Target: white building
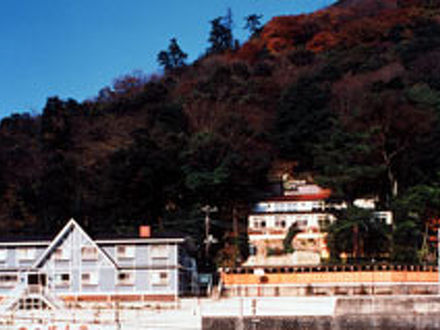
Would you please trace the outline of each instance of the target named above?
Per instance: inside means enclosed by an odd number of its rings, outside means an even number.
[[[292,180],[285,182],[283,195],[270,198],[261,201],[255,204],[253,211],[248,218],[248,234],[251,246],[254,247],[255,255],[248,260],[251,263],[271,263],[271,258],[267,256],[268,251],[283,251],[283,241],[288,233],[289,229],[292,225],[296,225],[298,229],[304,232],[311,231],[319,233],[337,219],[334,216],[326,211],[326,204],[325,200],[330,196],[330,190],[322,188],[315,184],[310,184],[304,181]],[[318,233],[320,240],[324,240],[324,236]],[[319,252],[317,253],[323,255],[325,251]]]

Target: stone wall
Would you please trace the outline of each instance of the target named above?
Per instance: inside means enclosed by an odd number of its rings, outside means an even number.
[[[232,318],[234,317],[223,318],[215,317],[203,318],[202,323],[202,329],[211,330],[265,330],[269,329],[274,330],[297,329],[312,330],[325,330],[329,329],[336,330],[349,330],[353,329],[360,330],[368,330],[372,329],[383,330],[409,329],[414,330],[422,329],[426,330],[431,329],[440,329],[440,315],[403,315],[399,316],[393,315],[373,315],[369,316],[355,315],[356,316],[338,317],[317,316],[271,317],[261,317]]]

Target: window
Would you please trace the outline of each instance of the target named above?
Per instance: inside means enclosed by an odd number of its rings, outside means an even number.
[[[81,281],[82,285],[97,285],[98,283],[98,274],[95,272],[88,272],[86,273],[82,273],[81,276]]]
[[[16,285],[18,281],[18,275],[14,274],[3,274],[1,275],[0,276],[0,286],[3,287],[12,287]]]
[[[168,272],[155,272],[150,275],[152,275],[151,279],[152,285],[159,286],[168,285],[169,281],[169,279]]]
[[[35,258],[35,252],[36,252],[34,248],[19,248],[17,251],[17,255],[19,260],[34,260]]]
[[[120,285],[134,285],[135,280],[133,272],[126,271],[122,271],[118,273],[117,278],[117,284]]]
[[[152,257],[168,258],[168,246],[166,245],[156,245],[150,247],[150,250]]]
[[[150,247],[151,259],[153,265],[166,265],[168,261],[169,257],[169,253],[168,246],[166,245],[156,245]]]
[[[116,254],[118,259],[131,259],[135,257],[135,247],[133,246],[129,246],[121,245],[116,247]]]
[[[54,255],[55,260],[68,260],[69,258],[68,254],[68,250],[60,247],[55,250]]]
[[[0,262],[5,262],[7,257],[7,249],[0,249]]]
[[[96,247],[92,246],[85,246],[81,248],[81,252],[82,260],[97,260],[98,258],[98,252]]]
[[[69,286],[70,284],[70,274],[68,273],[56,273],[54,277],[55,286]]]
[[[284,220],[276,220],[275,222],[275,226],[279,228],[282,227],[280,228],[285,228],[286,226],[286,221]]]

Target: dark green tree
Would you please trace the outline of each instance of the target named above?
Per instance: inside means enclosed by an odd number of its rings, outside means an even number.
[[[133,143],[128,147],[120,150],[113,154],[108,167],[104,176],[105,185],[102,189],[102,196],[100,200],[99,211],[101,219],[100,225],[102,230],[105,226],[114,227],[113,223],[134,230],[139,224],[148,224],[161,227],[161,222],[166,204],[173,202],[171,196],[177,193],[172,190],[178,190],[174,185],[179,182],[181,176],[174,152],[160,146],[152,138],[147,130],[139,130],[133,133]]]
[[[249,31],[250,33],[251,38],[254,37],[258,36],[262,29],[261,18],[262,20],[263,15],[252,14],[250,15],[249,15],[244,19],[246,23],[245,24],[244,29]]]
[[[188,56],[186,53],[184,53],[178,44],[176,38],[172,38],[168,47],[168,50],[159,52],[157,60],[162,67],[167,71],[185,66],[186,65],[185,61]]]
[[[328,106],[330,99],[330,92],[327,86],[322,86],[312,79],[306,78],[302,78],[296,83],[285,90],[280,98],[273,134],[275,142],[279,149],[280,157],[298,161],[301,168],[312,168],[312,163],[311,150],[314,144],[326,139],[332,124],[332,115]]]
[[[297,223],[296,222],[290,226],[286,235],[283,241],[283,248],[285,253],[289,253],[293,252],[293,250],[292,241],[297,234],[301,232],[301,231],[299,228]]]
[[[182,152],[183,168],[185,175],[186,187],[190,189],[197,198],[200,203],[213,205],[217,203],[228,204],[243,201],[249,201],[264,183],[265,177],[270,160],[267,147],[261,139],[243,117],[232,112],[228,112],[221,115],[217,120],[212,131],[202,131],[193,134],[189,140],[186,149]]]
[[[384,171],[384,167],[377,164],[375,157],[373,146],[369,143],[370,137],[369,133],[355,132],[351,132],[343,128],[339,122],[335,120],[332,130],[331,135],[325,140],[313,145],[312,150],[314,171],[317,173],[316,178],[317,182],[324,187],[331,188],[333,198],[346,201],[351,205],[355,199],[368,195],[378,196],[385,183],[381,178]]]
[[[53,233],[53,231],[59,229],[69,218],[81,216],[75,212],[75,200],[77,185],[75,171],[76,173],[76,162],[70,157],[68,157],[59,152],[49,154],[46,165],[41,177],[35,184],[35,195],[32,199],[36,204],[31,206],[37,213],[38,222],[45,233]]]
[[[230,10],[228,10],[228,14],[223,17],[217,17],[211,21],[211,28],[210,35],[208,40],[210,45],[207,51],[208,54],[215,54],[222,53],[233,48],[234,44],[232,29],[232,15]]]
[[[349,254],[355,259],[362,258],[375,258],[380,257],[384,254],[388,253],[390,248],[390,231],[385,224],[375,219],[372,211],[367,209],[363,209],[355,207],[350,207],[338,214],[338,220],[333,223],[329,228],[327,240],[332,257],[337,259],[342,252]]]
[[[420,185],[409,188],[406,192],[393,202],[394,223],[393,242],[393,251],[392,256],[393,260],[401,262],[424,262],[431,258],[436,252],[436,248],[432,243],[427,241],[429,236],[437,237],[438,226],[435,222],[440,216],[440,188],[436,185]]]
[[[71,114],[78,110],[79,106],[77,102],[73,100],[69,100],[65,102],[56,97],[52,97],[47,100],[41,119],[41,139],[43,150],[48,151],[65,150],[71,147]]]
[[[199,133],[194,135],[189,141],[188,148],[183,152],[184,164],[183,170],[185,174],[185,184],[187,188],[198,196],[201,205],[205,204],[216,205],[224,194],[224,190],[230,177],[229,159],[233,155],[228,155],[230,149],[225,141],[218,135],[206,133]]]

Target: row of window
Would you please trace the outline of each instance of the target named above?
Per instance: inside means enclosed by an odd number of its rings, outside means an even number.
[[[253,228],[266,228],[267,226],[267,224],[265,220],[260,220],[262,221],[254,221],[253,224]],[[286,228],[287,226],[287,224],[285,220],[276,220],[275,223],[275,228]],[[297,223],[297,224],[300,228],[308,226],[307,225],[308,221],[306,220],[297,220],[292,223]]]
[[[251,227],[256,228],[264,228],[268,227],[275,228],[284,228],[288,227],[291,223],[295,223],[301,228],[305,227],[310,223],[308,222],[314,219],[309,216],[305,216],[287,217],[283,216],[279,217],[275,217],[274,226],[270,226],[271,221],[264,220],[263,221],[264,217],[254,217],[251,223]],[[327,226],[330,222],[330,216],[323,214],[315,216],[319,226],[323,228],[323,227]],[[269,221],[269,226],[268,224]]]
[[[116,284],[119,285],[130,286],[135,284],[135,273],[132,271],[122,271],[117,274],[117,280]],[[169,281],[169,277],[168,272],[160,271],[162,272],[152,272],[150,275],[150,280],[152,285],[168,285]],[[98,285],[99,281],[99,274],[96,272],[81,273],[81,284],[85,286],[91,286]],[[55,286],[70,286],[70,273],[60,273],[55,275]]]
[[[321,201],[312,201],[310,202],[282,202],[264,203],[260,203],[256,205],[256,210],[265,211],[291,211],[304,210],[323,209],[325,204]]]
[[[36,249],[34,248],[20,248],[16,250],[16,256],[18,260],[34,260],[35,258],[36,253]],[[6,260],[7,256],[7,249],[0,249],[0,262],[4,262]]]
[[[169,281],[169,276],[168,272],[161,271],[159,272],[154,272],[150,274],[150,280],[152,285],[159,286],[168,285]],[[117,274],[117,285],[122,285],[126,286],[135,284],[135,273],[131,271],[122,271]],[[99,284],[99,276],[98,272],[85,272],[81,274],[81,284],[85,286],[94,286]],[[71,277],[69,273],[57,273],[54,277],[54,282],[55,286],[62,287],[60,286],[66,287],[70,286]],[[14,286],[18,281],[18,275],[14,274],[5,274],[0,276],[0,287],[5,287]]]
[[[116,247],[116,257],[118,260],[131,259],[135,259],[135,246],[129,246],[121,245]],[[18,248],[16,251],[16,258],[21,261],[30,261],[36,259],[36,248]],[[99,255],[98,250],[95,246],[83,246],[81,249],[81,259],[86,261],[89,260],[98,260]],[[153,259],[168,259],[168,246],[150,246],[150,253]],[[70,255],[71,250],[66,249],[61,247],[55,250],[54,255],[55,260],[70,260],[71,256]],[[0,262],[5,262],[7,257],[7,249],[0,249]]]

